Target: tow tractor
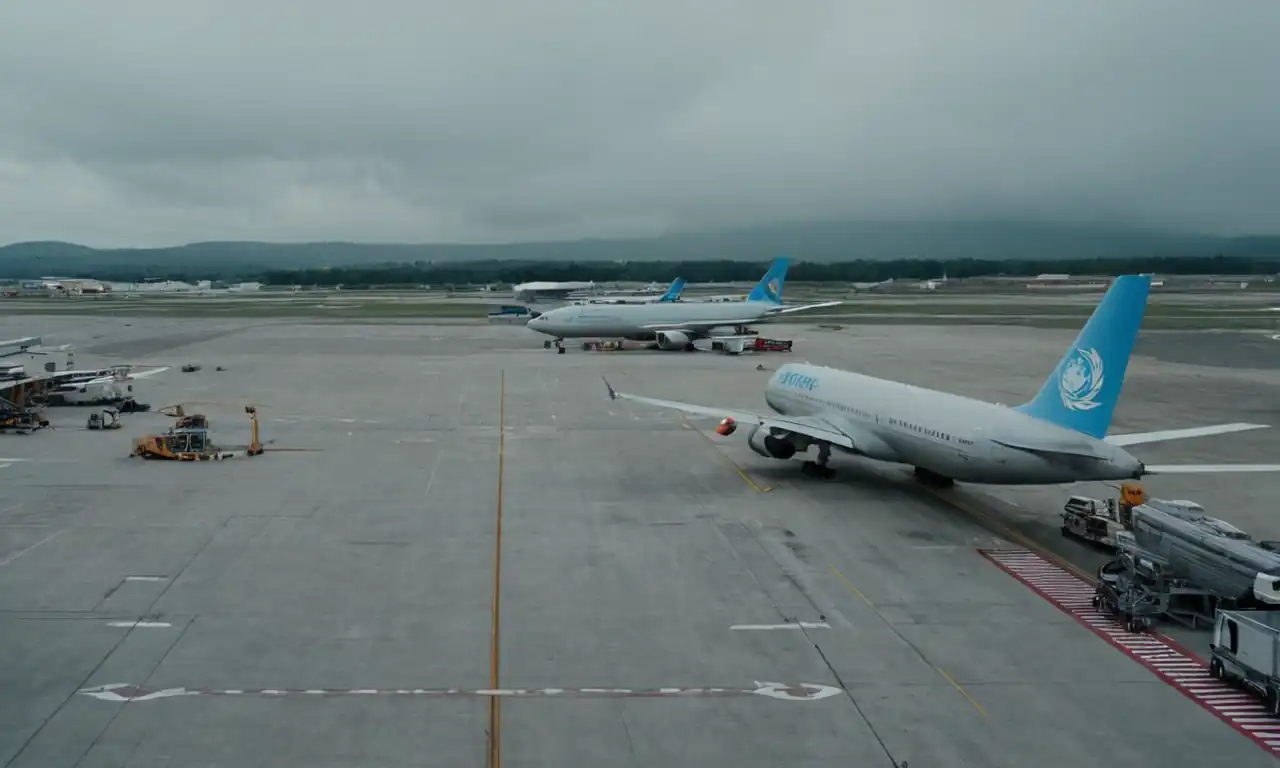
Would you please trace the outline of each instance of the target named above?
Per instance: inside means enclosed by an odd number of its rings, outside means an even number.
[[[751,348],[757,351],[771,351],[788,352],[792,351],[793,341],[777,339],[756,337]]]
[[[1132,508],[1144,503],[1146,499],[1142,485],[1135,483],[1125,483],[1121,485],[1119,498],[1102,500],[1081,496],[1072,496],[1067,502],[1062,513],[1063,521],[1061,531],[1064,536],[1072,536],[1113,549],[1118,547],[1117,534],[1130,528],[1132,520]]]

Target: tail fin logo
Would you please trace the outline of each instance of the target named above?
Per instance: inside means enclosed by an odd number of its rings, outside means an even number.
[[[1079,411],[1089,411],[1101,405],[1096,399],[1103,387],[1105,379],[1102,358],[1094,348],[1084,349],[1077,348],[1065,367],[1059,382],[1059,390],[1063,405],[1070,410]]]
[[[775,297],[778,296],[779,288],[779,282],[777,278],[773,278],[767,283],[766,287],[770,295]]]

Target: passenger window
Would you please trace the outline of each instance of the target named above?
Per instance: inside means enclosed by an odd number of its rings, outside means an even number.
[[[1234,620],[1229,619],[1226,621],[1229,634],[1229,649],[1232,654],[1238,653],[1238,626]]]

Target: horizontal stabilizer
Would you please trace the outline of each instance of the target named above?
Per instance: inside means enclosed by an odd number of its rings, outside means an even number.
[[[1269,425],[1242,423],[1228,423],[1183,429],[1106,436],[1105,441],[1114,445],[1124,446],[1198,437],[1237,432],[1265,428]]]
[[[1144,473],[1148,475],[1165,474],[1207,474],[1241,472],[1275,472],[1280,471],[1280,465],[1274,464],[1223,464],[1219,465],[1202,464],[1198,465],[1162,465],[1146,466]]]
[[[786,306],[773,309],[769,311],[769,315],[780,314],[786,314],[814,309],[830,307],[839,305],[843,303],[842,301],[828,301],[824,302],[794,306]]]

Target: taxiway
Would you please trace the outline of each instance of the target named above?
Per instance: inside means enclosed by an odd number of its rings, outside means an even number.
[[[102,320],[11,318],[0,322],[0,337],[38,331],[50,343],[75,343],[78,360],[205,365],[147,380],[139,399],[156,404],[197,401],[227,443],[248,439],[242,404],[259,404],[267,455],[229,462],[171,465],[127,459],[129,437],[169,426],[160,414],[126,415],[120,432],[85,433],[83,409],[55,409],[55,430],[0,438],[0,456],[24,459],[0,469],[0,680],[0,766],[208,764],[263,765],[484,765],[496,731],[501,765],[1016,765],[1272,765],[1274,758],[976,552],[1022,546],[1015,536],[1063,547],[1056,514],[1070,493],[1109,494],[1108,488],[1000,490],[962,486],[955,492],[989,519],[979,519],[910,479],[908,471],[837,458],[838,478],[825,483],[750,453],[740,438],[714,440],[707,425],[607,399],[600,374],[638,394],[760,408],[763,381],[786,354],[548,353],[525,328],[478,326],[315,326],[282,321]],[[803,325],[767,333],[796,339],[794,358],[1013,403],[1033,395],[1074,333],[1011,328],[876,326],[826,331]],[[1144,334],[1130,370],[1115,429],[1131,431],[1223,421],[1275,422],[1278,343],[1223,358],[1241,338],[1184,339]],[[1273,475],[1149,479],[1151,496],[1191,498],[1263,538],[1280,538],[1265,512],[1280,486]],[[1248,461],[1276,454],[1280,433],[1263,431],[1148,447],[1147,461]],[[272,453],[272,447],[316,448],[312,453]]]

